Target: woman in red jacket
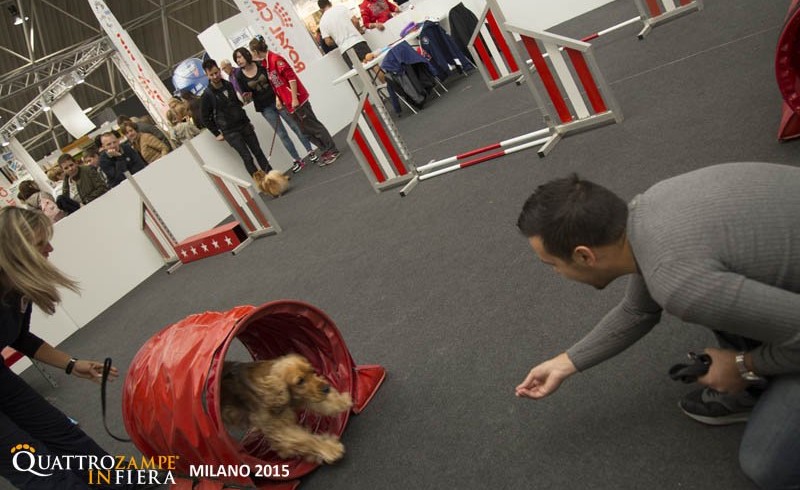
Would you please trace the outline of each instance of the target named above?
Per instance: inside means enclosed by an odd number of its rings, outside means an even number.
[[[339,157],[340,153],[327,129],[317,118],[308,99],[308,93],[289,63],[281,56],[269,50],[267,45],[263,38],[255,38],[249,42],[249,46],[254,58],[262,60],[262,64],[267,71],[269,80],[276,95],[276,104],[278,111],[284,106],[296,121],[305,135],[319,148],[320,153],[319,166],[325,166],[331,164]]]

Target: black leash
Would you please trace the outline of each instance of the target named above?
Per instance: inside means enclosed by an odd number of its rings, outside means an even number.
[[[131,439],[122,438],[113,434],[109,429],[106,418],[106,389],[109,373],[112,366],[112,358],[106,358],[103,367],[101,383],[101,396],[102,418],[104,427],[109,436],[118,441],[123,442],[132,442]]]

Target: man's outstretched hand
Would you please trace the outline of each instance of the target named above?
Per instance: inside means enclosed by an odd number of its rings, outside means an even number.
[[[563,381],[578,371],[565,352],[557,356],[534,367],[529,373],[523,382],[515,388],[515,396],[534,399],[541,399],[551,394],[557,390]]]

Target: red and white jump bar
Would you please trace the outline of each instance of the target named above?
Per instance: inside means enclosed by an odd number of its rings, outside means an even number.
[[[580,40],[584,42],[587,42],[620,29],[627,26],[632,24],[641,22],[641,17],[637,16],[628,20],[615,25],[608,28],[587,36]]]
[[[550,128],[545,128],[534,132],[528,133],[496,143],[443,159],[430,162],[417,168],[418,174],[400,191],[400,195],[404,197],[415,187],[418,182],[450,172],[475,165],[523,150],[546,143],[550,138]],[[544,137],[522,144],[518,143],[542,136]],[[481,155],[476,158],[468,159],[477,155]],[[467,160],[452,165],[460,160]],[[501,149],[491,153],[486,152]]]

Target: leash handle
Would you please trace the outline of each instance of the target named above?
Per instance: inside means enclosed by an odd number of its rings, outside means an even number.
[[[106,390],[109,373],[112,366],[112,358],[105,358],[104,362],[101,381],[101,399],[102,419],[105,430],[109,436],[118,441],[123,442],[132,442],[131,440],[114,435],[109,429],[106,418]]]

